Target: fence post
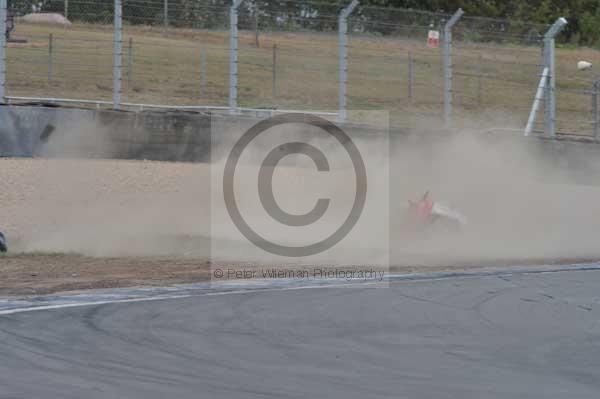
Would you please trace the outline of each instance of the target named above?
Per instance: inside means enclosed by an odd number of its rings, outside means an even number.
[[[443,59],[444,81],[444,125],[447,129],[452,127],[452,29],[464,13],[460,7],[449,20],[448,20],[444,26],[443,45]]]
[[[554,136],[556,132],[555,121],[555,58],[554,52],[555,44],[555,37],[567,23],[566,19],[561,17],[550,27],[544,36],[544,66],[548,68],[548,75],[544,98],[545,125],[545,134],[550,137]]]
[[[48,81],[51,82],[53,77],[53,34],[51,33],[49,34],[48,49]]]
[[[122,0],[114,0],[114,40],[113,63],[113,109],[120,109],[121,99],[122,62]]]
[[[480,109],[482,106],[482,86],[483,64],[483,57],[481,53],[480,53],[478,57],[478,66],[477,71],[478,69],[477,78],[477,105]]]
[[[413,61],[412,54],[409,50],[408,55],[408,96],[409,100],[412,100],[413,78]]]
[[[600,120],[599,118],[598,99],[599,88],[600,84],[600,80],[596,80],[593,85],[592,90],[592,104],[593,127],[593,135],[595,139],[599,139],[600,128],[599,124]]]
[[[207,82],[206,75],[206,51],[204,47],[201,47],[200,52],[200,89],[201,97],[204,97],[206,94],[206,80]]]
[[[163,35],[166,35],[169,23],[168,18],[168,0],[164,0],[163,9]]]
[[[272,65],[272,97],[276,99],[277,93],[277,44],[273,44]]]
[[[64,15],[65,19],[68,19],[69,7],[69,0],[64,0]]]
[[[0,0],[0,66],[0,102],[4,103],[6,102],[5,95],[6,69],[6,33],[5,35],[7,24],[7,0]]]
[[[254,12],[254,20],[255,40],[255,44],[257,48],[260,48],[259,33],[259,21],[258,8],[256,5]]]
[[[346,94],[347,72],[346,56],[347,50],[347,18],[359,4],[359,0],[353,0],[347,7],[342,10],[339,16],[338,27],[339,60],[339,102],[338,121],[343,123],[346,119]]]
[[[133,41],[132,37],[129,37],[128,44],[128,56],[127,77],[127,83],[129,88],[131,88],[132,81],[133,63]]]
[[[534,99],[528,120],[525,130],[524,135],[529,136],[533,130],[539,107],[540,102],[543,99],[549,73],[549,67],[544,67],[541,75],[539,84]]]
[[[234,0],[230,9],[230,76],[229,99],[229,110],[230,114],[236,114],[237,104],[238,58],[238,8],[243,0]]]

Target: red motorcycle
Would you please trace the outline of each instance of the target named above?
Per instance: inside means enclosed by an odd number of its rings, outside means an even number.
[[[421,234],[435,232],[447,232],[449,233],[461,231],[467,224],[467,220],[465,216],[452,207],[429,199],[429,191],[428,191],[416,202],[409,200],[409,206],[405,216],[404,225],[407,232]]]

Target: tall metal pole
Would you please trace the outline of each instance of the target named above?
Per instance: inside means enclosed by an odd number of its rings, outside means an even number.
[[[555,45],[555,37],[564,27],[567,23],[566,19],[561,17],[550,27],[544,36],[544,66],[548,68],[548,78],[545,90],[544,102],[545,120],[545,134],[550,137],[554,136],[556,132],[555,123],[556,116],[555,105],[555,57],[554,53]]]
[[[257,48],[260,48],[259,33],[259,22],[258,7],[255,7],[254,14],[254,20],[255,40],[255,44]]]
[[[452,29],[464,13],[460,7],[446,23],[444,27],[443,44],[443,61],[444,83],[444,125],[447,129],[452,127]]]
[[[359,4],[359,0],[353,0],[347,7],[342,10],[339,16],[338,27],[339,60],[339,101],[338,122],[344,122],[347,116],[346,109],[346,95],[347,73],[347,18]]]
[[[113,109],[120,109],[121,99],[122,64],[122,0],[114,0],[114,40],[113,63]]]
[[[133,65],[133,41],[132,37],[129,37],[128,42],[128,57],[127,64],[127,85],[130,90],[131,88],[132,83]]]
[[[409,50],[408,55],[408,96],[409,100],[412,100],[413,88],[413,61],[412,54]]]
[[[5,103],[5,93],[6,71],[6,38],[7,16],[7,0],[0,0],[0,102]]]
[[[48,52],[48,81],[51,82],[53,77],[53,33],[49,33]]]
[[[272,61],[272,96],[274,100],[277,96],[277,44],[273,44]]]
[[[200,89],[201,97],[205,97],[206,95],[206,84],[207,80],[206,75],[206,49],[203,47],[201,47],[200,52]]]
[[[166,35],[169,23],[168,16],[168,0],[164,0],[163,11],[163,35]]]
[[[238,59],[238,9],[242,1],[243,0],[234,0],[230,10],[230,76],[229,99],[229,111],[231,114],[235,114],[237,109],[237,103]]]
[[[593,135],[595,139],[598,139],[600,134],[600,129],[599,122],[600,124],[599,114],[598,101],[598,97],[600,86],[600,80],[596,80],[593,85],[592,90],[592,103],[593,129]]]
[[[483,57],[481,53],[480,53],[478,57],[477,74],[477,107],[481,108],[482,106],[482,86],[483,64]]]
[[[549,73],[549,67],[544,67],[532,106],[531,110],[525,130],[524,135],[528,136],[532,133],[540,103],[544,96],[546,86]]]

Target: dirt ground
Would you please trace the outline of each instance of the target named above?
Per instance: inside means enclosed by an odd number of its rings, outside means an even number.
[[[210,278],[210,266],[206,260],[195,259],[167,259],[156,257],[98,258],[79,255],[51,254],[18,254],[12,255],[0,256],[0,296],[42,295],[51,293],[96,288],[108,288],[138,286],[165,285],[206,281]]]
[[[0,256],[0,296],[27,296],[94,288],[164,285],[210,281],[215,264],[236,268],[226,260],[211,257],[211,243],[210,174],[208,165],[141,161],[54,159],[20,159],[0,158],[0,230],[7,234],[10,252]],[[582,263],[599,259],[594,232],[598,231],[596,213],[586,212],[594,207],[582,207],[582,212],[577,212],[567,205],[575,200],[597,201],[596,189],[568,187],[568,197],[539,191],[536,195],[546,199],[547,207],[531,193],[529,200],[511,204],[505,197],[495,209],[506,209],[505,214],[484,212],[486,226],[493,225],[495,235],[473,230],[482,237],[465,237],[468,245],[456,244],[437,254],[429,247],[423,248],[392,246],[390,273],[431,272],[441,270],[461,270],[494,266]],[[465,193],[468,198],[484,198],[490,187],[472,184],[465,176],[462,187],[474,187],[483,192]],[[229,253],[229,260],[250,262],[243,251]],[[508,225],[507,235],[497,219],[508,220],[507,215],[520,215]],[[402,183],[410,193],[416,191],[407,181]],[[548,236],[548,226],[554,226],[553,236]],[[530,204],[535,204],[538,213],[533,213]],[[517,233],[527,237],[525,242]]]
[[[18,254],[14,255],[0,255],[0,297],[45,295],[54,293],[92,289],[144,286],[162,286],[213,281],[212,276],[215,266],[206,260],[189,258],[141,257],[100,258],[73,254]],[[472,262],[458,265],[450,263],[402,265],[391,266],[387,272],[404,274],[443,271],[462,271],[488,267],[505,267],[509,265],[541,265],[582,263],[593,262],[593,259],[534,259],[522,260],[517,259],[510,261],[498,261]],[[220,265],[221,268],[228,267],[237,270],[246,269],[247,265]]]
[[[0,230],[8,236],[9,254],[0,255],[0,295],[29,295],[88,288],[118,287],[145,284],[169,284],[207,280],[207,258],[201,240],[189,238],[202,236],[208,231],[207,210],[201,195],[207,190],[205,166],[199,165],[139,161],[97,160],[19,159],[0,158]]]
[[[181,254],[190,257],[195,248],[182,248],[179,236],[207,236],[209,231],[209,202],[206,198],[210,182],[207,165],[142,161],[59,159],[22,159],[0,158],[0,230],[7,234],[11,253],[78,253],[96,257],[137,256],[141,255],[154,256]]]

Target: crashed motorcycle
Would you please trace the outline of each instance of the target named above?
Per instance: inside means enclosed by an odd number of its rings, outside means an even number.
[[[429,190],[417,201],[413,201],[409,200],[409,206],[405,213],[402,225],[404,233],[413,236],[427,236],[432,234],[457,233],[463,231],[467,224],[467,218],[455,208],[440,202],[434,201],[429,198]]]

